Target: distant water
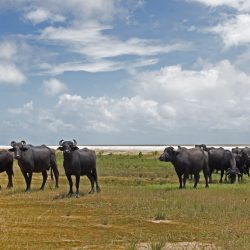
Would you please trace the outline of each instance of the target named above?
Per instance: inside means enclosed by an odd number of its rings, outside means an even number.
[[[87,147],[87,148],[98,151],[114,151],[131,152],[133,151],[144,152],[163,151],[166,147],[171,146],[169,145],[80,145],[77,147],[82,148]],[[231,150],[233,148],[237,146],[241,148],[245,147],[250,145],[243,144],[239,145],[238,144],[232,145],[227,145],[229,144],[225,145],[208,145],[206,146],[212,147],[219,148],[217,147],[222,147],[225,149]],[[183,147],[189,148],[193,148],[195,146],[193,145],[180,145]],[[0,144],[0,149],[7,149],[12,148],[9,146],[1,146]],[[56,149],[59,147],[57,146],[48,146],[51,148]],[[178,145],[170,145],[176,148],[178,148]]]

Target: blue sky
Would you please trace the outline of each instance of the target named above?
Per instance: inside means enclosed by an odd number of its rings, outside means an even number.
[[[0,0],[0,110],[1,114],[0,131],[0,144],[7,144],[11,141],[24,139],[32,144],[57,144],[60,139],[76,139],[81,144],[144,144],[229,143],[249,143],[250,105],[250,0],[159,0],[155,1],[145,0],[75,0],[61,1],[57,0],[31,1]]]

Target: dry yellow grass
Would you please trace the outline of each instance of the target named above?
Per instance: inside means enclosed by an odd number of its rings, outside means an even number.
[[[228,184],[215,184],[205,190],[203,181],[197,190],[193,190],[190,183],[187,190],[178,190],[178,182],[172,168],[169,164],[162,170],[162,164],[154,160],[154,156],[144,157],[143,161],[132,156],[102,156],[98,158],[98,169],[100,173],[100,183],[102,187],[102,193],[92,195],[86,194],[90,187],[86,177],[81,179],[80,188],[81,198],[67,197],[68,185],[61,166],[61,159],[59,154],[60,175],[60,189],[50,189],[53,183],[48,179],[45,191],[38,191],[42,179],[40,174],[34,174],[31,193],[24,193],[24,181],[16,164],[15,168],[14,189],[9,191],[4,188],[0,191],[0,221],[1,243],[0,248],[5,249],[137,249],[141,243],[145,243],[153,249],[159,249],[168,243],[181,242],[187,242],[210,243],[223,249],[250,249],[250,180],[245,176],[245,183],[232,185]],[[1,184],[3,188],[6,183],[6,177],[1,173]],[[168,220],[168,223],[155,223],[151,220],[157,219]],[[129,165],[127,173],[122,164]],[[136,172],[137,166],[141,166],[140,171]],[[129,163],[121,163],[127,159]],[[140,174],[146,172],[145,176]],[[120,168],[116,167],[121,164]]]

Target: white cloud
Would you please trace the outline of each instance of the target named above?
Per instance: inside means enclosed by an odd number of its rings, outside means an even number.
[[[54,133],[60,133],[60,131],[67,131],[71,130],[76,129],[75,126],[67,121],[64,121],[59,118],[56,117],[55,114],[52,113],[45,110],[39,110],[38,113],[38,119],[39,123],[43,124],[43,128],[45,126],[48,130]]]
[[[224,6],[222,5],[233,8],[239,11],[249,11],[250,9],[250,1],[248,0],[188,0],[186,1],[193,2],[197,2],[206,5],[210,7],[215,7]]]
[[[67,91],[67,89],[66,85],[57,79],[56,78],[52,78],[48,80],[44,80],[42,88],[43,88],[45,94],[47,95],[51,95],[51,96],[59,94]]]
[[[65,28],[61,27],[57,28],[52,27],[48,27],[41,32],[41,39],[43,39],[52,42],[59,42],[64,44],[68,46],[70,50],[83,55],[94,58],[104,58],[115,57],[125,55],[146,56],[150,56],[165,53],[190,49],[190,44],[184,43],[165,44],[158,41],[142,39],[134,37],[127,40],[123,41],[111,36],[104,35],[103,31],[113,28],[109,26],[104,26],[94,23],[90,24],[85,24],[84,26],[75,28]]]
[[[175,110],[166,104],[159,106],[158,102],[150,99],[144,99],[139,96],[130,97],[125,97],[117,99],[105,97],[93,97],[83,98],[77,95],[71,95],[65,94],[60,97],[57,106],[58,110],[63,110],[63,115],[76,114],[75,118],[75,122],[82,125],[80,126],[94,132],[105,133],[127,131],[138,131],[144,128],[160,129],[162,124],[167,127],[169,123],[168,119],[175,117]]]
[[[23,84],[26,80],[26,78],[24,75],[14,64],[10,63],[6,63],[2,62],[4,63],[0,63],[0,84],[15,85],[19,85]]]
[[[13,114],[16,115],[27,115],[32,114],[30,113],[34,111],[33,102],[34,101],[31,101],[25,104],[21,107],[15,108],[10,108],[8,111]]]
[[[96,20],[104,22],[110,21],[116,15],[123,13],[123,9],[119,1],[113,0],[94,0],[96,1],[88,0],[73,0],[69,1],[53,0],[45,0],[41,1],[25,0],[20,1],[10,0],[0,0],[0,6],[4,8],[15,8],[24,12],[26,12],[26,17],[34,22],[38,22],[48,20],[48,17],[51,18],[47,13],[53,13],[52,18],[59,17],[59,19],[66,16],[71,17],[73,21]],[[133,4],[130,5],[133,6]]]
[[[47,134],[66,135],[71,134],[76,130],[85,136],[98,134],[98,138],[94,143],[100,143],[99,136],[115,134],[117,138],[122,138],[126,140],[127,135],[138,135],[138,140],[149,137],[162,139],[176,136],[183,142],[182,135],[191,140],[209,140],[208,134],[230,131],[242,133],[249,131],[250,113],[250,99],[248,94],[250,90],[250,76],[234,67],[229,61],[225,60],[215,64],[203,64],[200,70],[184,70],[180,65],[165,67],[159,70],[139,72],[135,72],[133,80],[131,80],[132,96],[128,97],[112,98],[107,96],[97,97],[84,97],[80,95],[61,94],[58,98],[57,105],[48,111],[33,109],[33,103],[28,103],[19,108],[8,110],[14,115],[23,115],[25,110],[31,121],[27,128],[34,126],[40,131],[44,126],[48,129]],[[209,138],[213,141],[219,138]]]
[[[69,62],[56,65],[52,65],[46,64],[40,65],[41,71],[43,71],[39,74],[46,74],[57,75],[61,74],[65,72],[74,72],[81,71],[94,73],[99,72],[110,72],[119,70],[124,69],[128,70],[130,73],[134,73],[137,67],[143,67],[151,65],[158,63],[158,59],[153,58],[149,59],[141,58],[143,59],[132,61],[126,62],[106,60],[100,59],[88,63],[84,62]]]
[[[241,14],[236,16],[236,17],[217,25],[217,26],[207,29],[210,32],[218,34],[222,39],[227,49],[228,48],[234,46],[244,45],[245,44],[249,44],[250,42],[250,32],[249,28],[250,24],[250,15],[248,14]]]
[[[250,89],[250,76],[234,67],[230,62],[225,60],[215,65],[206,65],[200,70],[183,70],[181,66],[177,66],[165,67],[160,70],[146,72],[137,74],[132,82],[135,94],[140,93],[140,98],[147,99],[156,100],[161,108],[164,102],[169,104],[167,110],[171,113],[173,108],[175,129],[181,128],[191,129],[197,127],[205,131],[222,128],[233,129],[240,129],[246,131],[248,127],[248,122],[250,122],[250,100],[248,96]]]
[[[39,9],[33,10],[29,12],[25,15],[25,18],[30,21],[34,24],[37,24],[46,21],[58,22],[62,22],[66,20],[65,19],[62,15],[54,14],[49,11],[42,8],[37,8]]]
[[[14,56],[15,56],[17,52],[17,48],[15,43],[7,41],[3,41],[5,42],[0,43],[0,59],[8,60],[8,61],[12,60]]]
[[[47,65],[47,67],[42,69],[42,73],[49,73],[55,75],[61,74],[66,71],[83,71],[95,73],[96,72],[105,72],[125,69],[131,72],[136,68],[156,64],[159,60],[155,58],[147,58],[149,57],[172,52],[177,51],[189,50],[192,47],[190,43],[181,43],[167,44],[154,40],[141,39],[136,37],[125,40],[124,41],[109,35],[105,35],[104,31],[113,27],[109,26],[105,26],[95,23],[89,23],[80,27],[70,28],[59,27],[57,28],[49,26],[42,31],[40,37],[41,39],[53,44],[59,44],[64,45],[66,49],[77,54],[85,60],[83,61],[79,61],[62,63],[55,65]],[[136,57],[128,62],[116,59],[120,56],[127,56],[127,55]]]
[[[98,61],[86,63],[82,62],[69,62],[56,65],[47,65],[46,68],[42,69],[42,74],[48,74],[57,75],[61,74],[65,72],[73,72],[82,71],[94,73],[98,72],[102,72],[115,71],[123,68],[122,63],[118,62],[114,62],[106,60],[96,60]]]

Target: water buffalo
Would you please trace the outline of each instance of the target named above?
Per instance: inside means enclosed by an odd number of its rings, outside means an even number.
[[[232,152],[235,158],[236,162],[236,167],[237,167],[239,171],[238,176],[238,180],[243,179],[243,174],[245,174],[249,175],[250,157],[250,150],[248,147],[242,148],[235,147],[237,148],[232,148]]]
[[[244,173],[248,175],[249,177],[250,175],[250,170],[249,172],[250,168],[250,148],[246,147],[242,149],[241,148],[241,153],[244,160]]]
[[[99,186],[97,173],[96,166],[96,156],[95,151],[86,148],[82,149],[78,149],[76,140],[70,141],[59,140],[59,150],[63,151],[63,155],[64,159],[63,164],[70,188],[69,191],[69,195],[73,195],[73,189],[72,175],[76,176],[76,184],[75,182],[76,190],[76,197],[79,197],[79,190],[80,176],[86,175],[89,179],[91,184],[91,189],[89,193],[94,193],[95,189],[94,184],[96,183],[96,192],[102,191]]]
[[[44,145],[39,146],[35,146],[28,144],[24,141],[18,142],[12,141],[11,144],[12,148],[8,151],[14,152],[14,156],[17,161],[26,182],[26,192],[31,191],[31,183],[33,172],[41,172],[43,176],[43,181],[41,186],[41,190],[43,190],[48,176],[47,171],[52,168],[55,177],[56,183],[56,187],[58,187],[59,172],[58,171],[55,154],[55,151]]]
[[[228,150],[226,150],[222,148],[218,148],[216,149],[210,149],[208,152],[209,161],[210,175],[209,181],[212,182],[212,174],[213,170],[220,170],[221,172],[220,183],[222,183],[222,179],[225,171],[230,178],[231,180],[231,183],[234,183],[236,179],[236,174],[240,173],[236,166],[236,161],[234,156],[232,152]]]
[[[242,153],[234,153],[232,152],[236,162],[236,166],[239,171],[238,174],[238,183],[241,179],[242,182],[245,166],[244,168],[245,164],[244,166],[244,160],[241,154]]]
[[[204,175],[206,183],[206,187],[208,187],[208,178],[209,174],[208,161],[208,157],[207,152],[206,152],[199,148],[185,149],[174,150],[174,148],[172,147],[167,147],[159,158],[161,161],[165,161],[169,162],[170,161],[174,166],[179,179],[179,184],[180,182],[179,188],[185,188],[186,183],[186,179],[187,179],[189,174],[193,174],[194,176],[195,183],[194,184],[194,188],[196,188],[199,181],[200,175],[200,171],[203,170]]]
[[[6,171],[6,172],[8,176],[8,181],[7,188],[9,188],[13,187],[12,176],[14,175],[13,170],[13,158],[12,154],[11,154],[7,151],[0,151],[0,173]],[[1,185],[0,187],[1,189]]]

